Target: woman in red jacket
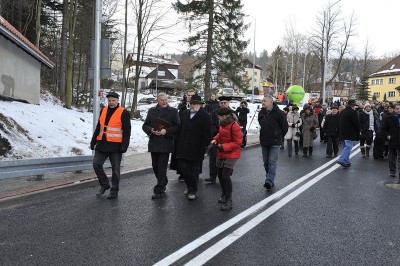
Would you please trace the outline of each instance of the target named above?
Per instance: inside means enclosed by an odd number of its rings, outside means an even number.
[[[243,135],[239,124],[236,122],[237,118],[229,108],[220,108],[217,112],[220,126],[219,128],[219,132],[214,138],[211,143],[217,146],[217,159],[218,177],[222,190],[222,195],[217,202],[222,203],[221,210],[225,211],[232,209],[232,182],[230,177],[233,171],[233,167],[237,160],[240,156],[242,140]]]

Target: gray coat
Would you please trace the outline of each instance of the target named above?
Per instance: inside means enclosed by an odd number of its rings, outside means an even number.
[[[306,115],[306,113],[303,113],[302,116],[301,115],[303,126],[302,124],[303,142],[303,147],[313,147],[313,138],[312,131],[309,130],[313,127],[315,128],[318,127],[319,123],[314,113],[310,113],[309,115]]]
[[[174,137],[178,129],[180,121],[179,119],[178,110],[175,108],[168,106],[164,108],[160,108],[158,105],[149,109],[146,119],[142,127],[143,131],[149,136],[148,149],[149,152],[166,153],[172,153],[174,150]],[[157,118],[161,118],[169,122],[172,126],[166,130],[167,134],[163,136],[153,135],[150,130],[155,127],[155,122]]]

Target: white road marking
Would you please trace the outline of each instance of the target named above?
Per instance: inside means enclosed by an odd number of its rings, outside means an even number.
[[[337,158],[334,158],[311,172],[298,179],[284,188],[275,193],[244,211],[222,224],[213,229],[195,240],[184,246],[175,252],[171,254],[155,264],[153,266],[161,266],[170,265],[204,244],[233,226],[237,223],[251,215],[259,210],[265,206],[270,202],[282,196],[295,187],[312,176],[326,168],[330,165],[336,162]],[[359,143],[353,147],[353,150],[358,149]],[[358,150],[354,154],[360,151]]]
[[[316,183],[329,174],[340,167],[340,165],[335,165],[321,173],[279,201],[267,209],[233,232],[228,235],[184,265],[203,265],[226,248],[266,219],[277,211],[309,188]],[[350,156],[350,158],[359,152],[359,150],[355,150]]]

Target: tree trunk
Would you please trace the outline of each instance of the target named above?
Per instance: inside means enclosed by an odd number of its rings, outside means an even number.
[[[209,10],[208,18],[207,41],[206,61],[205,80],[204,78],[205,83],[204,90],[205,95],[205,99],[209,100],[211,95],[211,80],[212,58],[212,50],[213,38],[214,16],[214,1],[212,0],[208,0]]]
[[[77,4],[78,0],[72,0],[70,4],[71,10],[69,18],[69,42],[67,50],[67,61],[66,82],[65,105],[66,108],[71,109],[72,104],[73,84],[73,70],[74,48],[74,39],[76,22],[76,18]]]
[[[41,26],[41,13],[42,7],[41,9],[42,4],[42,0],[38,0],[37,2],[36,13],[36,47],[40,48],[39,47],[40,42]]]
[[[61,47],[61,53],[60,72],[59,84],[58,93],[61,98],[65,102],[66,81],[66,77],[67,57],[66,58],[67,50],[68,35],[69,13],[69,9],[68,0],[64,0],[63,5],[63,19],[62,26]]]

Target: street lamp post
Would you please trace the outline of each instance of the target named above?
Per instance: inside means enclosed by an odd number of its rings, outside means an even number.
[[[277,58],[276,65],[275,81],[275,88],[277,93],[278,91],[278,81],[277,83],[278,77],[278,67],[279,59],[281,58]]]
[[[305,75],[306,61],[307,56],[306,52],[304,57],[303,72],[303,78],[302,87],[304,90],[305,82]]]
[[[156,91],[156,97],[158,94],[158,74],[159,58],[159,53],[160,49],[165,45],[163,44],[161,44],[157,52],[156,65],[156,85],[155,83]]]
[[[256,28],[256,19],[255,17],[251,17],[254,19],[254,26],[253,43],[253,62],[252,79],[252,98],[251,102],[254,103],[254,84],[255,68],[255,61],[256,53],[255,44]]]

